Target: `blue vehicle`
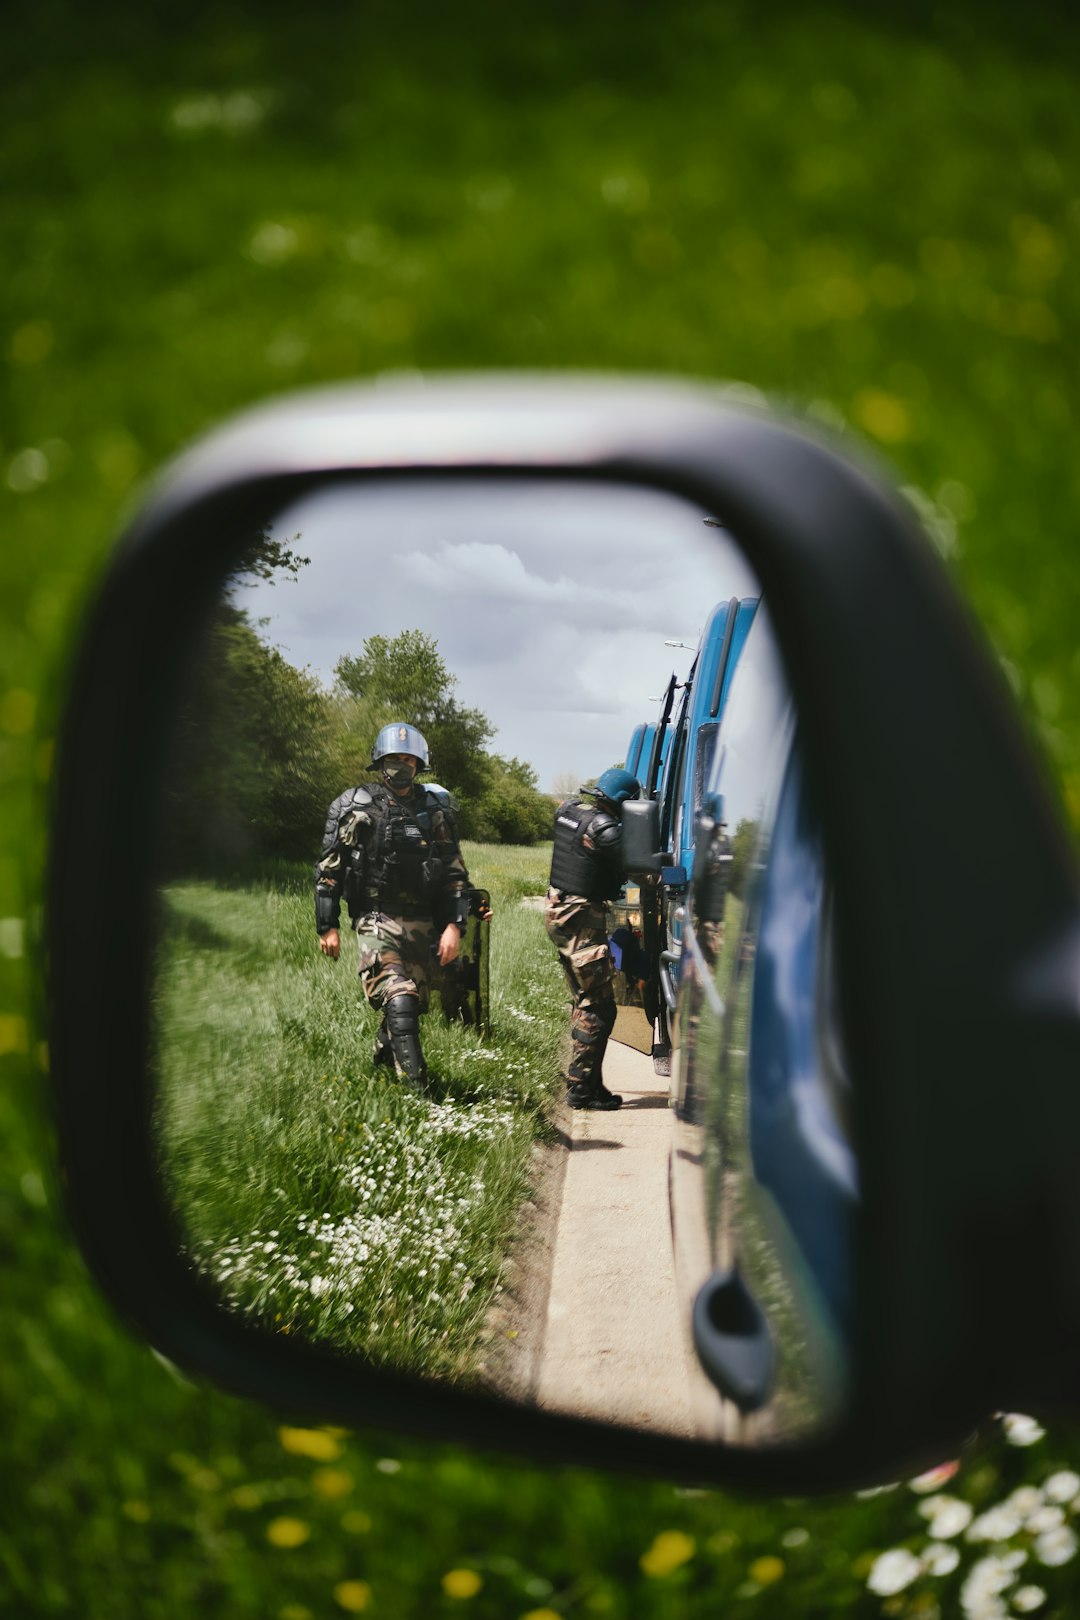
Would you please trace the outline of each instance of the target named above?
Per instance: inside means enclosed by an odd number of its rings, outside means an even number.
[[[714,606],[705,625],[690,673],[682,684],[673,674],[664,695],[658,724],[634,729],[626,760],[644,786],[644,801],[623,808],[628,850],[640,853],[642,833],[649,845],[645,863],[627,856],[627,870],[644,875],[628,884],[621,899],[609,911],[610,944],[616,969],[616,996],[621,1006],[636,1006],[644,1016],[633,1019],[619,1014],[613,1036],[652,1054],[657,1073],[669,1072],[670,1018],[675,1005],[682,951],[682,913],[695,864],[695,824],[715,753],[718,730],[735,669],[755,615],[759,599],[733,597]]]
[[[838,1009],[829,887],[816,815],[807,790],[790,696],[768,616],[762,609],[746,646],[714,747],[698,820],[696,854],[680,929],[681,968],[673,1030],[672,1098],[676,1117],[671,1163],[671,1204],[676,1265],[700,1363],[725,1398],[744,1442],[812,1432],[836,1418],[848,1389],[854,1309],[851,1278],[858,1184],[848,1116],[850,1090]]]
[[[639,781],[643,781],[648,768],[657,727],[655,721],[636,725],[626,751],[625,766]]]

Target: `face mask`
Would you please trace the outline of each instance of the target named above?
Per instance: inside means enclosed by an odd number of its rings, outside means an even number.
[[[389,787],[398,789],[408,787],[414,781],[417,767],[412,763],[391,767],[384,767],[383,774],[384,779]]]

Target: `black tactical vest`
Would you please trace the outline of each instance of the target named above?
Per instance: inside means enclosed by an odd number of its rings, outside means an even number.
[[[434,855],[432,837],[432,812],[436,802],[424,792],[420,806],[413,801],[406,806],[381,783],[371,786],[375,824],[368,852],[367,871],[369,890],[374,892],[383,906],[397,901],[424,907],[442,875],[442,862]]]
[[[596,901],[617,897],[621,889],[622,876],[617,857],[618,842],[616,838],[609,854],[585,846],[584,837],[587,832],[596,843],[598,835],[618,827],[618,823],[607,812],[569,800],[559,807],[555,817],[553,853],[550,882],[552,888]]]

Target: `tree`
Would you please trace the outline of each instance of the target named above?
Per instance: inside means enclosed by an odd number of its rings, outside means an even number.
[[[283,542],[274,539],[267,522],[246,540],[189,665],[189,681],[179,709],[173,743],[168,861],[173,868],[214,870],[267,856],[307,854],[317,840],[335,773],[331,766],[333,729],[326,699],[314,677],[291,666],[278,650],[267,645],[234,597],[237,587],[252,576],[274,585],[277,576],[294,580],[309,561]]]
[[[578,793],[581,786],[581,779],[579,774],[571,771],[564,771],[557,774],[552,782],[551,796],[560,803]]]
[[[307,856],[317,844],[327,803],[339,789],[330,768],[332,732],[326,697],[312,676],[291,666],[277,649],[266,645],[243,611],[229,607],[218,615],[191,665],[191,681],[179,715],[170,774],[173,785],[169,861],[173,866],[212,870],[270,856]]]
[[[189,680],[174,736],[168,862],[172,871],[234,871],[255,858],[311,858],[317,849],[327,806],[345,787],[370,779],[371,746],[382,724],[404,718],[424,732],[431,746],[431,770],[458,798],[461,836],[529,844],[550,835],[551,804],[537,788],[535,771],[525,762],[488,753],[485,745],[495,731],[481,711],[457,706],[453,696],[454,681],[433,639],[414,629],[393,638],[371,636],[360,654],[338,660],[335,690],[327,693],[311,673],[294,668],[261,634],[264,628],[226,598],[221,599],[203,639],[192,655]],[[252,557],[293,574],[304,559],[263,546]]]
[[[463,799],[476,799],[483,793],[485,746],[496,731],[482,711],[459,706],[453,694],[457,682],[438,651],[437,640],[419,630],[406,630],[391,639],[377,634],[366,639],[360,656],[343,655],[335,666],[337,696],[354,700],[353,718],[369,727],[368,748],[382,726],[396,720],[416,726],[426,737],[431,751],[431,770],[442,783]]]
[[[739,898],[745,898],[747,881],[757,848],[760,829],[760,820],[743,817],[738,823],[731,844],[732,859],[729,882],[730,892]]]
[[[242,548],[237,564],[229,576],[227,590],[233,589],[251,575],[272,585],[278,583],[274,575],[283,574],[295,582],[300,568],[310,563],[310,558],[300,556],[286,543],[273,539],[271,522],[265,522]],[[292,537],[293,543],[301,539],[298,533]]]
[[[463,836],[486,841],[530,844],[551,835],[551,802],[538,788],[536,773],[527,762],[488,752],[486,746],[496,731],[482,711],[460,706],[453,695],[457,682],[439,652],[436,639],[419,630],[407,630],[392,638],[376,635],[365,639],[362,654],[342,656],[335,666],[335,712],[342,730],[339,750],[344,756],[360,742],[368,749],[381,726],[397,719],[416,726],[426,736],[431,752],[431,773],[454,794],[458,804],[458,827]]]
[[[462,806],[470,823],[470,836],[485,842],[530,844],[552,837],[552,808],[550,798],[539,791],[536,772],[527,762],[492,754],[485,757],[486,778],[483,792],[475,803]]]

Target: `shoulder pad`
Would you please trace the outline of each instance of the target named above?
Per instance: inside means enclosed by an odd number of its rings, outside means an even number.
[[[604,810],[596,814],[590,822],[587,829],[589,835],[598,843],[604,845],[612,844],[620,841],[622,834],[621,823]]]
[[[352,806],[359,808],[366,807],[374,802],[373,795],[367,786],[357,786],[352,793]]]

